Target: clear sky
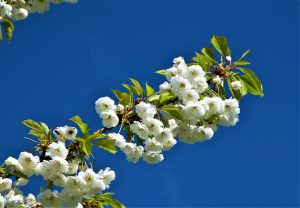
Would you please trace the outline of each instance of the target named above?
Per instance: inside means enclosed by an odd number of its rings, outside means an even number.
[[[1,100],[0,105],[0,128],[1,132],[0,147],[0,161],[11,155],[17,156],[20,151],[28,151],[33,144],[23,138],[28,130],[19,123],[28,118],[45,122],[52,127],[69,124],[68,119],[77,113],[95,130],[101,127],[101,122],[94,110],[94,101],[101,96],[113,96],[111,89],[118,88],[132,77],[156,87],[165,80],[162,76],[155,75],[153,71],[171,66],[173,57],[183,56],[189,61],[194,52],[209,45],[210,37],[215,34],[227,36],[234,58],[238,58],[248,48],[253,49],[247,59],[253,63],[250,67],[259,75],[264,86],[265,98],[248,96],[241,103],[241,112],[240,121],[237,126],[230,128],[220,128],[211,141],[192,145],[180,143],[165,155],[165,161],[157,165],[149,165],[142,162],[135,164],[128,163],[123,154],[112,155],[99,150],[95,155],[99,167],[111,166],[117,173],[117,179],[112,185],[110,191],[117,193],[117,197],[129,207],[144,207],[148,206],[167,207],[183,206],[198,207],[218,206],[229,207],[295,207],[299,205],[299,130],[299,50],[299,4],[297,0],[265,1],[122,1],[89,1],[81,0],[79,4],[52,6],[50,11],[42,15],[32,15],[25,21],[16,23],[16,30],[11,44],[1,43],[0,48],[1,64],[0,87]],[[35,192],[40,189],[37,180],[33,180],[31,185],[25,188],[26,192]]]

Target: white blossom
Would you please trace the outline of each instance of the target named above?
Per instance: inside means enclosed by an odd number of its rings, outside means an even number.
[[[108,97],[101,97],[103,98],[99,98],[95,103],[96,112],[100,115],[101,118],[103,112],[110,111],[114,111],[116,110],[115,101]]]
[[[149,118],[153,118],[156,113],[157,113],[156,108],[155,106],[149,103],[146,103],[142,101],[143,102],[141,102],[137,105],[135,106],[136,110],[137,113],[140,118],[145,119]]]
[[[102,113],[102,120],[103,118],[102,122],[103,126],[108,127],[106,128],[111,128],[117,126],[119,122],[119,119],[117,115],[114,111],[106,111]]]
[[[152,151],[148,151],[144,153],[143,156],[143,160],[148,163],[151,164],[155,164],[160,162],[164,160],[164,158],[163,154],[159,153],[161,152]]]
[[[231,82],[231,86],[233,90],[239,90],[242,86],[241,82],[239,81],[233,81],[235,82]]]
[[[56,191],[52,191],[48,189],[42,192],[37,196],[37,200],[45,207],[53,207],[59,204],[59,193]]]
[[[8,178],[4,178],[0,177],[0,192],[3,191],[9,190],[12,186],[12,180]]]
[[[48,154],[51,158],[58,157],[65,159],[66,159],[67,155],[68,155],[68,151],[65,145],[65,143],[58,141],[57,143],[55,142],[51,143],[48,148],[47,152]]]

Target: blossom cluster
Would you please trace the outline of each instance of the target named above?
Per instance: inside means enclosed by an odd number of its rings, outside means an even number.
[[[49,10],[50,4],[50,3],[54,3],[56,4],[65,2],[68,3],[75,3],[78,1],[76,0],[0,0],[0,20],[4,17],[6,17],[15,21],[19,20],[23,20],[27,18],[28,14],[35,13],[35,12],[42,13],[43,13]]]
[[[143,142],[138,145],[129,138],[127,142],[122,135],[118,133],[107,134],[126,155],[129,162],[137,162],[141,158],[148,163],[153,164],[160,162],[164,159],[162,152],[169,150],[177,143],[177,136],[180,141],[192,144],[193,143],[211,139],[217,130],[218,125],[229,126],[234,126],[238,121],[238,116],[240,112],[239,103],[235,98],[223,99],[216,95],[213,96],[205,94],[210,87],[206,78],[206,74],[199,65],[194,65],[188,66],[182,57],[174,58],[174,63],[172,67],[166,70],[165,75],[167,80],[159,86],[159,92],[161,96],[164,93],[170,93],[173,97],[172,103],[178,110],[183,119],[178,119],[160,112],[155,103],[146,100],[142,100],[132,108],[120,104],[116,105],[114,101],[108,97],[99,98],[96,102],[96,110],[102,120],[102,124],[108,128],[116,127],[123,122],[119,115],[124,116],[124,108],[128,111],[127,116],[137,115],[130,123],[130,128],[133,134]],[[239,85],[237,80],[233,85]]]
[[[109,187],[111,182],[115,179],[115,172],[109,168],[107,168],[96,173],[93,169],[89,168],[83,169],[79,167],[80,163],[79,159],[76,158],[68,159],[69,151],[65,143],[65,139],[74,140],[78,130],[74,127],[64,126],[66,127],[59,127],[54,131],[58,140],[50,144],[47,149],[44,156],[35,156],[28,152],[21,152],[17,159],[12,157],[7,158],[4,163],[9,170],[19,174],[24,177],[18,177],[14,182],[9,178],[0,178],[0,208],[7,207],[31,207],[38,204],[44,207],[53,207],[59,205],[65,207],[83,207],[80,203],[84,197],[89,197],[101,193]],[[43,177],[44,181],[47,181],[58,188],[57,190],[48,189],[41,192],[36,198],[32,193],[25,197],[19,192],[18,187],[27,185],[29,178],[34,175],[39,175]]]

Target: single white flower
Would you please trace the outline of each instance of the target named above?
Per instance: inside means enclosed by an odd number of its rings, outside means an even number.
[[[8,178],[3,178],[3,180],[1,176],[0,178],[0,192],[3,191],[9,190],[12,186],[12,180]]]
[[[134,123],[130,125],[132,132],[137,135],[142,139],[147,139],[149,137],[149,133],[148,129],[145,125],[140,122],[136,121],[134,121]]]
[[[73,140],[75,139],[78,132],[78,131],[75,127],[65,126],[64,134],[63,134],[65,139],[69,140]]]
[[[151,135],[155,136],[160,133],[163,129],[163,124],[160,120],[152,118],[148,118],[144,120],[144,123],[147,128],[149,132],[149,135]]]
[[[199,95],[197,91],[192,89],[191,90],[187,90],[184,95],[183,94],[182,100],[184,104],[190,103],[194,103],[198,101],[199,97]]]
[[[191,82],[193,82],[194,79],[200,77],[204,77],[205,75],[205,73],[200,65],[192,65],[188,67],[184,74],[184,77],[187,79]]]
[[[221,99],[217,97],[206,97],[202,100],[204,103],[205,101],[209,108],[208,111],[211,115],[215,114],[219,114],[223,112],[224,110],[224,108],[223,104],[222,99]]]
[[[12,15],[12,19],[15,20],[22,20],[26,19],[28,15],[28,11],[26,9],[22,8],[13,8]]]
[[[48,189],[40,193],[37,197],[37,201],[41,203],[44,207],[53,207],[59,204],[59,193],[56,191],[52,191]]]
[[[75,191],[71,189],[66,189],[66,188],[62,190],[60,194],[60,201],[64,208],[65,207],[74,207],[78,206],[78,203],[82,201],[82,197],[83,197],[81,192],[76,190]]]
[[[36,199],[34,195],[32,194],[28,194],[28,196],[26,198],[26,205],[28,205],[30,207],[36,204]]]
[[[166,74],[165,74],[167,79],[170,80],[172,80],[170,79],[178,75],[179,73],[177,68],[175,67],[171,67],[173,68],[170,68],[166,70]]]
[[[13,169],[17,171],[21,171],[22,170],[22,166],[20,164],[18,160],[12,157],[8,157],[5,161],[4,163],[8,166],[12,167]]]
[[[100,115],[101,118],[102,113],[106,111],[114,111],[116,110],[115,101],[108,97],[102,97],[98,99],[95,103],[96,112]]]
[[[106,111],[102,113],[102,120],[103,118],[102,122],[103,126],[107,127],[108,128],[116,127],[118,125],[119,121],[119,119],[117,115],[114,111]]]
[[[163,147],[163,151],[167,151],[171,149],[173,146],[177,144],[177,140],[173,138],[170,138],[164,143]]]
[[[155,140],[157,139],[153,138],[151,139],[147,139],[145,142],[145,151],[154,151],[158,152],[161,151],[162,147],[163,149],[163,144],[162,144]]]
[[[173,137],[172,130],[169,128],[164,128],[155,138],[156,141],[163,145],[165,145],[169,140],[170,139],[174,138]]]
[[[126,144],[126,140],[124,139],[123,135],[115,133],[109,133],[107,136],[114,141],[114,144],[118,147],[122,149],[125,145]]]
[[[149,118],[153,118],[154,116],[157,112],[156,107],[153,105],[149,103],[146,103],[142,101],[143,102],[141,102],[137,105],[135,106],[136,110],[137,113],[140,118],[145,119]]]
[[[193,80],[192,84],[193,86],[198,92],[199,93],[201,94],[202,93],[208,88],[208,85],[205,77],[197,77]]]
[[[171,84],[169,82],[165,81],[165,82],[159,85],[159,91],[161,95],[162,93],[171,91]]]
[[[104,183],[107,189],[108,188],[109,188],[110,183],[114,180],[115,180],[116,176],[115,172],[108,167],[103,170],[100,170],[98,173],[98,174],[100,177],[100,178]]]
[[[164,158],[163,154],[159,153],[161,152],[152,151],[148,151],[144,153],[143,156],[143,160],[148,163],[151,164],[156,164],[164,160]]]
[[[239,90],[242,86],[241,82],[239,81],[233,81],[235,82],[231,82],[231,86],[233,90]]]
[[[65,143],[59,141],[57,142],[58,143],[54,142],[50,144],[48,149],[47,152],[49,156],[53,159],[55,157],[59,157],[65,159],[66,159],[67,156],[69,151],[67,149],[65,145]]]
[[[30,176],[36,173],[38,167],[39,161],[39,159],[38,158],[33,156],[31,153],[25,152],[21,152],[19,156],[18,160],[21,166],[23,167],[22,172],[28,176]]]
[[[223,82],[224,82],[222,78],[218,75],[216,76],[212,79],[212,83],[217,84],[223,86]]]

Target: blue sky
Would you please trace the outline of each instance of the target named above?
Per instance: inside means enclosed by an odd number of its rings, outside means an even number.
[[[1,146],[0,157],[1,162],[10,155],[17,156],[20,151],[30,150],[32,143],[24,139],[28,130],[19,123],[28,118],[45,122],[52,127],[69,124],[68,119],[77,113],[95,130],[101,126],[100,120],[94,110],[94,101],[99,97],[107,95],[112,96],[111,89],[118,88],[132,77],[156,87],[164,81],[163,77],[154,74],[154,70],[169,67],[174,57],[183,56],[188,60],[193,56],[193,52],[207,46],[212,35],[225,35],[228,39],[234,58],[238,58],[248,47],[252,49],[248,59],[253,63],[251,67],[260,77],[264,85],[265,98],[249,96],[242,101],[240,121],[237,126],[230,128],[220,128],[211,141],[192,145],[180,143],[171,151],[165,154],[165,162],[154,166],[143,163],[133,164],[127,162],[123,154],[112,155],[99,150],[95,155],[99,167],[111,166],[117,173],[117,179],[109,190],[117,193],[117,197],[129,207],[180,207],[295,207],[299,205],[299,130],[299,38],[299,1],[142,1],[82,1],[78,4],[53,6],[49,12],[42,15],[32,15],[25,21],[16,23],[16,30],[11,44],[1,43],[0,55],[1,59],[0,94],[1,92],[0,113]],[[25,188],[25,192],[36,192],[38,188],[38,180],[33,180],[31,185]]]

